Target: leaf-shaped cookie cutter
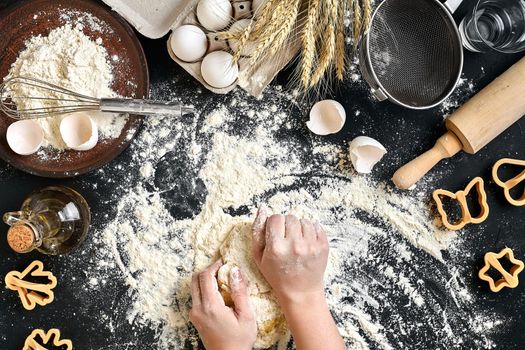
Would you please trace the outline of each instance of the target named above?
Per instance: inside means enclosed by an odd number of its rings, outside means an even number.
[[[489,214],[489,207],[487,201],[487,196],[484,187],[484,180],[480,177],[476,177],[468,184],[466,188],[455,193],[442,189],[438,189],[433,192],[433,198],[437,205],[437,209],[441,217],[444,226],[451,230],[459,230],[469,223],[478,224],[486,220]],[[441,196],[445,196],[458,201],[461,211],[461,219],[455,223],[450,223],[442,201]],[[480,213],[477,217],[472,217],[467,202],[466,197],[473,187],[476,187],[478,195],[478,202],[481,208]]]
[[[54,300],[54,294],[52,290],[57,284],[57,280],[52,273],[48,271],[44,271],[44,267],[42,261],[34,260],[23,272],[13,271],[10,272],[6,275],[5,280],[6,286],[11,290],[17,291],[22,302],[23,307],[27,310],[33,310],[37,304],[43,306],[44,306],[50,303]],[[45,277],[50,281],[47,284],[35,283],[23,280],[28,276],[39,277]]]
[[[22,350],[47,350],[47,348],[43,346],[50,342],[51,337],[53,337],[52,345],[55,347],[66,346],[66,350],[72,350],[73,348],[72,341],[68,339],[60,339],[61,335],[59,329],[51,329],[46,333],[41,329],[36,329],[27,337]],[[38,335],[42,340],[43,344],[41,344],[35,339]]]
[[[507,247],[502,250],[498,253],[491,252],[487,252],[484,258],[485,264],[479,272],[478,275],[481,280],[487,281],[492,292],[498,292],[505,287],[512,288],[516,288],[519,283],[518,275],[524,268],[524,263],[514,257],[513,250]],[[496,269],[502,276],[502,278],[496,281],[486,273],[491,267]],[[504,269],[499,261],[502,257],[506,257],[513,265],[509,272]]]
[[[508,202],[515,206],[521,206],[525,205],[525,191],[519,199],[514,199],[510,193],[511,189],[518,185],[520,183],[525,180],[525,168],[521,173],[514,177],[506,181],[501,180],[498,175],[498,171],[501,166],[506,164],[515,165],[525,166],[525,160],[521,160],[508,158],[504,158],[497,161],[494,165],[492,171],[492,177],[496,184],[504,189],[504,195]]]

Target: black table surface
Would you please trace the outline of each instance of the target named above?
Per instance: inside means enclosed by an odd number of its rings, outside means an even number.
[[[362,114],[349,113],[345,129],[338,134],[327,138],[331,143],[343,144],[363,130],[371,130],[380,137],[387,149],[397,151],[396,160],[382,166],[373,176],[378,180],[389,181],[392,174],[399,166],[432,146],[435,141],[444,131],[442,109],[438,107],[424,111],[407,110],[388,102],[373,102],[364,83],[355,84],[347,83],[335,92],[333,97],[342,103],[348,111],[361,110]],[[471,239],[469,257],[457,262],[472,266],[472,276],[465,278],[473,283],[472,289],[479,305],[513,319],[511,326],[500,328],[493,337],[498,349],[525,349],[525,282],[515,289],[493,294],[478,285],[475,274],[486,251],[495,251],[505,246],[512,247],[518,257],[525,257],[525,208],[513,207],[506,202],[500,189],[490,181],[487,188],[491,203],[491,214],[483,227],[469,226],[461,233]],[[35,328],[49,328],[68,324],[68,335],[75,340],[77,349],[148,349],[154,336],[146,327],[140,337],[140,344],[129,344],[126,340],[130,330],[125,319],[120,319],[119,331],[108,339],[106,335],[100,334],[96,324],[90,324],[90,309],[98,305],[92,301],[88,304],[75,297],[75,289],[60,286],[61,299],[55,302],[53,308],[41,308],[30,313],[6,300],[12,300],[11,291],[0,288],[0,349],[20,349],[26,336]],[[25,196],[33,190],[52,184],[61,184],[73,187],[85,195],[93,210],[93,229],[101,229],[111,219],[112,203],[106,200],[119,195],[120,189],[105,185],[105,179],[100,173],[96,172],[72,179],[62,180],[39,178],[19,171],[0,160],[0,213],[17,210]],[[505,157],[525,159],[525,147],[521,121],[512,126],[494,141],[475,155],[461,154],[440,163],[436,169],[435,186],[457,190],[463,187],[471,177],[480,175],[489,181],[491,166],[499,159]],[[455,94],[457,99],[464,100],[483,87],[517,61],[524,54],[476,54],[465,51],[464,77],[474,84],[474,89],[459,89]],[[199,85],[169,58],[165,48],[165,39],[151,40],[139,35],[148,59],[152,84],[162,83],[176,77],[183,88],[194,89]],[[10,270],[23,268],[36,257],[49,264],[57,275],[67,270],[67,259],[44,257],[38,254],[18,255],[8,249],[7,242],[3,238],[0,242],[0,276],[4,276]],[[128,149],[108,166],[104,176],[112,175],[117,181],[119,177],[126,176],[122,170],[129,162],[132,150]],[[442,349],[438,342],[431,342],[422,346],[421,339],[414,339],[414,348]],[[460,19],[475,1],[469,0],[464,2],[456,14],[456,19]],[[113,284],[108,292],[115,295],[125,295],[126,286]],[[89,237],[83,247],[74,253],[88,261],[90,257],[84,253],[91,243]],[[223,98],[204,91],[201,98],[219,101]],[[277,79],[276,83],[286,85],[289,72],[283,72]],[[16,2],[15,0],[0,0],[0,10]],[[0,225],[0,233],[5,234],[8,226]],[[103,190],[93,191],[94,185]],[[457,348],[465,347],[458,343]],[[305,119],[305,115],[296,117]]]

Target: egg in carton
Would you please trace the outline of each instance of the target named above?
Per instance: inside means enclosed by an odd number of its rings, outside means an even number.
[[[250,65],[249,58],[250,51],[254,49],[253,45],[246,45],[237,66],[233,65],[228,65],[237,46],[235,41],[222,40],[217,35],[217,31],[232,30],[240,30],[246,27],[263,6],[266,0],[241,1],[237,0],[128,0],[102,0],[126,19],[142,34],[149,38],[159,38],[172,31],[167,44],[169,54],[173,59],[204,86],[215,93],[224,94],[239,86],[254,96],[259,96],[267,85],[271,82],[278,72],[284,68],[299,51],[300,43],[295,41],[273,57],[266,60],[257,66]],[[175,36],[180,35],[184,38],[184,32],[190,36],[195,42],[183,47],[190,47],[190,52],[177,56],[174,52],[172,44]],[[183,26],[196,26],[187,28],[194,31],[184,30],[178,31]]]
[[[176,23],[168,41],[168,51],[173,60],[180,65],[204,86],[215,93],[224,94],[239,86],[254,96],[259,96],[264,89],[295,55],[299,49],[298,45],[266,61],[254,69],[249,63],[250,52],[255,49],[255,45],[249,42],[245,45],[237,65],[233,63],[233,55],[238,46],[237,40],[225,40],[220,38],[217,32],[222,31],[243,31],[253,19],[252,1],[241,1],[227,2],[231,7],[231,13],[227,8],[223,9],[217,17],[224,16],[223,18],[214,18],[216,13],[212,14],[202,10],[202,4],[209,3],[223,3],[227,0],[199,0],[188,6],[187,16]],[[216,8],[212,4],[210,8]]]

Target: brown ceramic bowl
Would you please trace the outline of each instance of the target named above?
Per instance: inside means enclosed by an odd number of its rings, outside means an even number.
[[[141,98],[148,98],[149,80],[147,64],[143,50],[135,34],[128,24],[118,15],[105,6],[93,1],[83,0],[30,0],[18,2],[0,14],[0,81],[7,75],[11,65],[16,59],[20,51],[25,48],[25,41],[35,35],[46,36],[53,29],[68,23],[73,23],[80,18],[86,19],[86,13],[105,23],[101,30],[89,25],[84,25],[84,33],[93,39],[101,38],[109,56],[119,55],[119,62],[109,60],[113,70],[114,79],[112,89],[122,96]],[[129,144],[142,123],[141,116],[130,116],[119,138],[101,141],[94,149],[85,152],[71,151],[56,152],[44,157],[38,153],[30,156],[19,156],[9,148],[6,139],[6,130],[13,120],[0,112],[0,157],[19,169],[38,176],[62,178],[71,177],[85,173],[107,164],[121,153]]]

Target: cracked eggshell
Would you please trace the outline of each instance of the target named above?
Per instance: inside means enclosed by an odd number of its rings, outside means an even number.
[[[13,123],[7,128],[6,139],[9,146],[14,152],[20,155],[29,155],[38,151],[44,140],[44,133],[40,125],[33,120],[21,120]]]
[[[358,173],[369,174],[373,168],[387,152],[383,145],[374,139],[366,136],[360,136],[351,141],[349,148],[350,150],[350,159],[355,169]]]
[[[86,151],[95,147],[98,141],[98,129],[96,124],[88,114],[81,112],[73,113],[68,115],[63,118],[60,124],[60,133],[65,144],[71,149],[79,151]]]
[[[314,133],[320,135],[325,135],[337,133],[343,128],[346,120],[346,113],[344,107],[338,102],[334,100],[325,100],[315,103],[310,112],[310,120],[306,123],[308,128]]]

